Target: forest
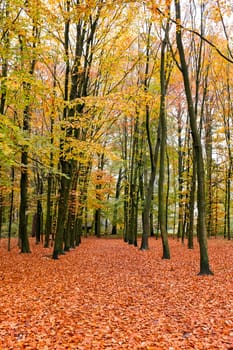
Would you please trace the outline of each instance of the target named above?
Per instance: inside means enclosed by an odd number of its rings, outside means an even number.
[[[232,244],[233,196],[232,188],[233,172],[232,136],[233,128],[233,20],[233,4],[228,0],[0,0],[0,350],[192,350],[233,350]]]
[[[184,1],[68,0],[64,1],[42,0],[2,0],[0,4],[0,140],[0,238],[7,238],[9,251],[12,239],[17,236],[21,253],[30,253],[30,236],[45,247],[53,247],[52,259],[57,259],[66,251],[78,246],[86,236],[115,236],[143,250],[149,250],[149,237],[162,238],[162,259],[170,259],[169,239],[173,237],[193,248],[195,238],[198,242],[200,251],[200,274],[212,274],[208,254],[208,239],[222,237],[229,241],[232,237],[232,173],[233,169],[232,146],[232,66],[233,62],[232,39],[232,5],[230,1]]]

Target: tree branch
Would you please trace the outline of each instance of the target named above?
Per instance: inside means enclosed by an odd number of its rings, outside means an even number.
[[[204,36],[197,31],[196,30],[187,28],[180,23],[178,23],[175,19],[170,17],[168,18],[167,15],[161,10],[157,7],[156,8],[157,12],[165,18],[167,18],[172,22],[185,31],[189,32],[194,34],[200,38],[208,44],[215,49],[218,54],[227,61],[233,64],[233,59],[231,59],[227,56],[212,42]]]

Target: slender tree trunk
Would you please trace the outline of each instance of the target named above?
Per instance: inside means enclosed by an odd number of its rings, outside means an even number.
[[[206,121],[205,126],[206,144],[205,142],[206,149],[207,177],[207,235],[208,237],[212,236],[213,232],[213,190],[212,169],[212,162],[213,164],[212,157],[212,118],[211,113],[209,113],[207,109],[206,112]]]
[[[52,206],[53,208],[52,193],[54,179],[51,171],[49,171],[47,182],[47,195],[46,212],[45,233],[45,240],[44,247],[47,248],[49,247],[49,241],[52,234]],[[50,120],[50,141],[51,149],[53,148],[54,140],[54,121],[55,107],[53,103],[53,108]],[[54,75],[53,89],[54,89],[53,93],[53,97],[55,97],[56,79],[56,65],[55,63],[53,75]],[[50,168],[53,169],[54,165],[53,154],[53,150],[51,150],[50,153]]]
[[[36,218],[35,225],[35,232],[36,242],[37,244],[41,242],[42,241],[43,243],[43,216],[42,199],[41,199],[43,192],[43,181],[39,174],[39,169],[37,169],[37,185],[36,183],[37,189],[37,208],[35,218]]]
[[[118,201],[120,196],[120,192],[122,177],[122,168],[120,168],[119,171],[118,177],[116,185],[115,201],[113,211],[112,229],[112,235],[116,235],[117,233],[117,228],[118,206]]]
[[[29,179],[28,174],[28,145],[22,147],[21,158],[21,168],[20,191],[19,228],[19,237],[21,248],[21,253],[30,253],[29,241],[27,231],[27,218],[28,192],[28,183]],[[23,123],[22,128],[25,133],[28,137],[30,133],[30,126],[31,118],[30,105],[31,83],[27,81],[23,81],[23,88],[25,96],[25,105],[23,113]],[[39,38],[40,32],[38,28],[38,22],[37,24],[33,18],[32,29],[32,39],[31,43],[32,47],[32,57],[28,68],[28,72],[31,78],[33,77],[35,69],[36,62],[35,57],[35,51]],[[26,51],[29,43],[25,42],[25,37],[19,34],[19,38],[22,60],[22,66],[27,65],[28,58],[24,57],[28,54]]]
[[[229,69],[227,69],[227,92],[228,96],[227,100],[228,106],[228,112],[224,113],[225,135],[227,145],[228,153],[228,158],[226,176],[226,195],[225,216],[225,225],[226,229],[224,229],[225,234],[228,240],[232,239],[231,238],[231,190],[232,172],[233,166],[232,147],[231,142],[232,134],[231,136],[232,124],[232,105],[231,90],[229,78]]]
[[[27,196],[28,174],[27,167],[28,161],[27,163],[28,156],[27,152],[22,152],[21,158],[22,166],[21,170],[20,189],[20,195],[21,201],[20,199],[19,220],[19,234],[21,253],[29,253],[30,251],[29,242],[27,232],[27,217],[26,213],[27,209]]]
[[[96,237],[100,238],[101,236],[101,211],[99,207],[97,210],[96,208],[95,215],[95,233]]]
[[[97,176],[96,193],[97,205],[100,205],[101,199],[100,190],[101,192],[102,186],[101,182],[102,180],[102,174],[104,167],[104,154],[103,152],[100,156],[99,154],[98,165],[98,169],[99,173]],[[101,209],[100,207],[96,209],[95,214],[95,235],[98,237],[102,236],[101,235]]]
[[[193,166],[191,180],[191,186],[189,204],[189,222],[187,236],[188,234],[188,247],[189,249],[193,249],[194,247],[193,239],[194,223],[194,212],[195,204],[196,184],[196,171],[197,173],[196,167],[196,163],[195,154],[193,154]]]
[[[214,218],[214,228],[213,233],[215,238],[217,238],[218,226],[218,206],[219,200],[218,191],[218,187],[216,184],[215,193],[215,206],[214,215],[215,213]]]
[[[101,237],[101,208],[97,208],[95,211],[94,222],[94,226],[95,236],[99,238]],[[100,201],[100,196],[97,192],[101,190],[101,184],[97,184],[96,187],[96,198],[99,203]]]
[[[128,242],[129,224],[129,180],[128,159],[128,140],[127,125],[127,121],[125,116],[124,128],[123,137],[123,142],[122,149],[123,147],[122,153],[124,161],[125,166],[124,167],[123,173],[124,175],[123,179],[124,185],[124,219],[123,238],[124,242]]]
[[[1,95],[0,102],[0,115],[2,115],[5,113],[6,95],[7,91],[6,80],[8,73],[8,60],[3,54],[3,57],[0,57],[1,59],[1,76],[0,74],[1,80],[0,91]],[[8,52],[9,46],[9,32],[7,31],[3,37],[1,39],[1,45],[3,50],[1,51],[5,52],[4,51]],[[2,233],[3,213],[3,207],[4,209],[3,202],[3,194],[1,190],[0,192],[0,240],[1,238]],[[7,1],[3,6],[1,15],[5,17],[6,19],[9,15],[9,5]],[[1,166],[0,169],[1,171]]]
[[[21,167],[20,190],[20,197],[19,220],[19,237],[20,243],[21,253],[30,253],[29,241],[28,237],[27,228],[27,212],[28,190],[28,152],[25,145],[25,147],[22,151],[21,156]],[[23,130],[29,132],[30,117],[29,116],[29,107],[27,106],[24,111]],[[27,95],[29,92],[30,86],[26,86],[25,89]]]
[[[12,250],[11,249],[11,235],[12,221],[13,217],[14,199],[14,189],[15,171],[14,166],[12,166],[11,169],[11,186],[10,201],[10,207],[9,218],[8,235],[8,251]]]
[[[151,208],[150,215],[150,236],[153,237],[154,237],[155,233],[154,235],[154,227],[153,220],[154,222],[153,217],[153,208]],[[152,199],[153,201],[153,198]]]
[[[65,226],[67,217],[67,213],[69,193],[71,182],[71,167],[69,163],[64,154],[64,150],[65,138],[60,141],[60,165],[62,173],[60,182],[57,223],[55,238],[53,254],[53,259],[58,259],[59,254],[63,254],[63,243]],[[68,0],[66,2],[66,9],[68,17],[65,23],[64,36],[64,43],[66,59],[66,65],[64,87],[64,100],[67,104],[69,97],[69,76],[70,72],[69,49],[69,41],[70,21],[69,17],[70,7],[70,1]],[[69,114],[69,108],[65,105],[63,112],[63,120],[66,122]],[[65,131],[65,137],[69,135],[70,131],[70,127],[67,127]]]
[[[166,199],[166,205],[165,203],[166,209],[166,230],[168,233],[169,223],[168,221],[169,217],[169,199],[170,183],[170,166],[169,157],[167,149],[166,148],[166,152],[167,168],[167,182]]]
[[[135,123],[133,133],[132,149],[131,156],[130,172],[129,181],[129,228],[128,243],[131,244],[137,245],[137,239],[134,238],[137,237],[137,232],[135,232],[135,231],[137,227],[137,213],[138,213],[137,209],[138,201],[137,203],[138,191],[138,162],[136,158],[137,158],[138,154],[139,132],[139,123],[138,114],[135,121]]]
[[[65,160],[61,160],[62,172],[64,175],[61,176],[61,181],[59,193],[58,215],[57,216],[57,225],[54,246],[53,255],[53,259],[58,259],[59,255],[64,253],[63,247],[64,233],[64,232],[67,216],[68,201],[71,181],[70,177],[72,172],[70,168],[70,163]]]
[[[162,259],[170,259],[170,253],[168,241],[168,237],[166,221],[166,203],[165,180],[165,168],[166,148],[167,136],[166,113],[165,99],[166,95],[166,89],[167,81],[166,83],[165,63],[166,57],[165,59],[167,41],[167,37],[169,28],[169,24],[167,22],[167,26],[164,40],[162,41],[161,50],[160,78],[160,88],[161,92],[160,101],[160,122],[161,130],[160,153],[160,161],[159,176],[158,199],[159,203],[158,205],[159,209],[159,213],[158,217],[159,221],[159,225],[162,239],[163,252]]]
[[[140,250],[145,250],[149,249],[148,239],[151,233],[151,225],[154,223],[151,223],[151,207],[154,189],[154,183],[156,174],[158,158],[159,154],[160,138],[160,123],[158,126],[157,134],[157,138],[153,149],[151,137],[150,120],[150,112],[149,107],[150,106],[146,105],[145,113],[146,115],[146,119],[145,123],[147,140],[149,149],[150,161],[150,171],[149,180],[148,184],[145,189],[145,196],[143,202],[143,207],[142,220],[143,230]],[[145,72],[144,89],[146,93],[149,88],[149,72],[151,44],[150,35],[151,37],[151,22],[148,28],[147,40],[146,55],[146,63]]]
[[[141,245],[140,249],[143,250],[148,250],[149,248],[148,240],[150,233],[150,219],[151,205],[153,192],[154,184],[156,173],[156,168],[159,154],[160,138],[159,133],[160,135],[160,125],[158,126],[157,137],[157,138],[154,151],[152,151],[151,138],[150,139],[149,124],[149,111],[147,111],[146,115],[147,115],[146,119],[147,139],[149,143],[149,146],[151,158],[151,169],[149,181],[148,185],[145,192],[145,195],[143,211],[143,231]]]
[[[70,248],[75,248],[75,230],[76,210],[76,193],[78,178],[77,164],[74,161],[74,167],[77,171],[73,171],[72,186],[69,200],[68,209],[68,216],[64,240],[65,245],[64,250],[69,252]]]
[[[45,232],[45,238],[44,247],[47,248],[49,247],[49,242],[52,232],[52,191],[53,181],[53,177],[51,173],[48,174],[47,189],[47,201],[46,205],[47,205],[46,209],[46,213]]]
[[[9,64],[8,61],[8,57],[4,57],[4,53],[1,57],[1,82],[0,91],[1,95],[0,102],[0,115],[4,115],[5,111],[7,92],[7,88],[6,81],[8,74],[8,68]],[[10,197],[10,210],[9,215],[8,238],[8,251],[10,251],[11,230],[12,222],[13,205],[14,195],[13,182],[14,184],[14,165],[11,168],[11,183],[12,187]],[[2,51],[0,52],[4,52],[8,54],[10,46],[10,40],[9,31],[5,31],[1,39],[1,43]],[[4,209],[3,200],[3,194],[1,190],[0,195],[0,240],[1,238],[2,231],[3,215],[3,207]],[[1,16],[8,19],[9,13],[9,1],[4,1],[1,10]],[[1,172],[1,166],[0,169]]]
[[[37,208],[36,219],[37,217],[36,224],[36,242],[37,244],[41,242],[42,241],[43,243],[43,238],[42,234],[43,234],[42,230],[43,226],[43,212],[41,200],[37,200]]]
[[[190,84],[187,64],[186,63],[182,39],[181,28],[179,25],[181,18],[180,1],[176,0],[175,3],[177,25],[176,32],[176,38],[178,50],[180,58],[182,72],[186,96],[187,102],[193,141],[197,163],[197,171],[198,193],[198,223],[199,237],[200,259],[200,275],[207,275],[212,274],[209,264],[208,250],[207,243],[206,219],[206,215],[205,194],[205,178],[204,165],[201,142],[199,133],[198,133],[196,117],[194,109]]]
[[[184,153],[182,150],[183,147],[182,142],[182,134],[181,136],[182,130],[181,108],[181,106],[179,106],[178,115],[178,195],[179,199],[178,208],[178,222],[177,237],[178,241],[181,238],[183,229],[184,205],[183,202],[183,157]]]

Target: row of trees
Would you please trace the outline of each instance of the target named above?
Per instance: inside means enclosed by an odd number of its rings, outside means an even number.
[[[54,241],[53,259],[57,259],[59,255],[80,243],[82,233],[91,228],[98,237],[104,231],[115,235],[120,229],[126,242],[137,245],[138,232],[142,233],[141,249],[148,249],[148,236],[161,234],[163,247],[163,258],[170,259],[168,232],[183,240],[188,237],[188,247],[193,248],[193,235],[197,235],[200,248],[200,274],[210,274],[207,246],[207,238],[222,233],[226,238],[231,239],[231,190],[232,168],[231,139],[232,110],[231,45],[229,18],[231,14],[231,4],[227,2],[165,1],[157,5],[155,1],[118,1],[90,0],[42,1],[3,0],[0,5],[1,66],[0,129],[1,142],[0,153],[0,231],[8,231],[9,245],[12,230],[16,224],[22,253],[30,251],[28,235],[31,224],[38,243],[44,233],[44,246],[49,247],[50,240]]]

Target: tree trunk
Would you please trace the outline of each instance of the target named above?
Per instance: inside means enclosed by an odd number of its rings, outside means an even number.
[[[123,138],[122,152],[124,163],[124,171],[123,169],[124,176],[123,180],[124,186],[124,219],[123,238],[124,242],[128,242],[129,214],[129,179],[128,158],[128,141],[127,122],[127,118],[125,117],[124,125]]]
[[[187,102],[193,141],[195,152],[197,164],[197,171],[198,193],[198,223],[199,237],[200,259],[200,275],[207,275],[212,274],[209,264],[207,241],[206,221],[206,215],[205,211],[206,209],[205,202],[205,180],[204,163],[203,158],[201,141],[199,133],[198,133],[196,117],[194,109],[190,84],[187,64],[186,63],[183,45],[181,32],[181,28],[179,24],[181,20],[180,5],[180,1],[176,0],[175,3],[177,26],[176,31],[176,38],[183,78]]]
[[[99,238],[101,237],[101,210],[99,207],[97,210],[96,208],[95,215],[95,222],[94,226],[95,230],[95,236]]]
[[[69,251],[70,249],[75,247],[75,231],[76,211],[76,204],[77,206],[76,199],[76,191],[78,179],[78,177],[77,162],[73,162],[73,176],[72,181],[71,190],[68,207],[68,217],[67,222],[64,239],[65,246],[64,249],[65,251]]]
[[[43,212],[41,200],[37,200],[37,210],[36,217],[37,215],[36,230],[36,242],[37,244],[41,242],[42,241],[43,243],[43,238],[42,234],[43,234],[42,230],[43,226]]]
[[[212,236],[213,232],[213,193],[212,166],[213,168],[212,162],[213,164],[212,157],[212,118],[211,113],[206,112],[205,134],[206,141],[205,139],[206,157],[207,179],[207,235],[208,237]]]
[[[183,201],[183,173],[184,151],[182,151],[183,146],[182,143],[182,139],[181,135],[182,129],[181,108],[180,104],[179,106],[178,115],[178,196],[179,200],[178,207],[178,220],[177,237],[178,241],[181,238],[183,229],[183,228],[184,206]]]
[[[231,133],[232,127],[232,104],[231,100],[232,100],[230,83],[229,78],[230,80],[229,73],[229,69],[227,69],[227,97],[228,111],[223,111],[224,116],[225,134],[226,141],[228,153],[228,158],[226,174],[226,190],[225,211],[224,234],[229,241],[231,238],[231,191],[232,171],[233,167],[232,148],[231,141],[232,137]]]
[[[54,180],[53,174],[50,170],[48,174],[47,185],[47,195],[46,212],[45,233],[45,240],[44,247],[47,248],[49,247],[49,241],[52,234],[52,211],[53,205],[52,196],[52,192]],[[51,147],[50,156],[50,167],[52,170],[54,166],[54,162],[53,158],[54,158],[52,147],[53,149],[54,139],[54,125],[55,111],[56,109],[53,102],[53,107],[50,120],[50,143]],[[53,94],[55,98],[56,91],[55,93],[56,85],[56,65],[55,63],[53,75],[54,76],[53,85]]]
[[[62,170],[63,175],[61,177],[60,192],[58,208],[57,224],[56,231],[54,246],[53,255],[53,259],[58,259],[59,255],[64,253],[63,247],[64,233],[64,232],[67,216],[68,201],[71,181],[70,176],[71,178],[71,171],[70,167],[69,162],[65,160],[61,160]]]
[[[45,232],[45,238],[44,247],[47,248],[49,247],[49,242],[52,232],[52,203],[51,196],[52,198],[52,193],[53,177],[51,173],[48,174],[47,189],[47,194],[46,213]]]
[[[161,93],[160,100],[160,131],[161,129],[160,136],[160,158],[159,179],[158,194],[158,198],[159,204],[158,202],[159,212],[158,217],[162,240],[163,253],[162,258],[165,259],[170,259],[170,252],[169,248],[168,239],[166,220],[166,207],[165,176],[165,168],[166,146],[167,136],[166,113],[165,99],[166,95],[166,84],[167,86],[165,71],[165,60],[166,60],[165,56],[167,41],[167,37],[169,28],[169,24],[167,23],[166,31],[164,40],[162,41],[161,50],[160,78],[160,89]]]
[[[148,185],[145,190],[145,197],[143,201],[142,224],[143,228],[141,244],[140,250],[148,250],[149,248],[148,239],[150,235],[151,229],[150,215],[151,213],[151,206],[154,189],[154,184],[156,173],[156,169],[159,151],[159,144],[160,140],[159,135],[159,131],[160,127],[158,125],[157,139],[153,150],[151,137],[150,124],[150,112],[148,104],[147,104],[145,109],[146,119],[145,123],[147,139],[149,149],[150,161],[150,173]],[[145,76],[144,85],[144,91],[147,92],[149,88],[149,72],[151,44],[150,36],[151,36],[151,24],[150,22],[148,29],[147,37],[146,58]]]
[[[156,168],[159,152],[160,139],[159,135],[160,131],[160,127],[158,126],[157,138],[154,151],[152,151],[152,147],[148,148],[151,149],[151,169],[149,181],[148,186],[147,185],[145,196],[143,210],[143,218],[142,222],[143,226],[143,231],[141,245],[140,249],[143,250],[148,250],[149,248],[148,239],[150,235],[150,230],[151,226],[150,221],[151,206],[154,186],[154,184],[156,173]],[[149,128],[148,126],[147,131],[147,139],[150,144]],[[147,120],[147,125],[149,125],[149,114]]]
[[[99,172],[97,176],[96,193],[96,198],[98,207],[95,212],[95,225],[94,223],[95,231],[95,235],[98,237],[102,236],[101,235],[101,210],[100,206],[101,198],[100,192],[102,188],[102,182],[101,184],[102,178],[102,174],[104,167],[104,153],[102,153],[98,158],[98,170]]]
[[[19,228],[19,236],[21,248],[21,253],[30,253],[29,242],[27,232],[27,213],[26,213],[28,201],[28,145],[22,147],[21,158],[21,168],[20,191],[20,212],[19,219],[20,217]],[[19,36],[20,47],[22,59],[22,66],[27,65],[28,57],[25,59],[27,45],[31,44],[33,53],[32,58],[30,62],[30,66],[28,68],[28,72],[32,79],[34,74],[36,62],[34,52],[36,48],[39,38],[40,33],[38,29],[38,23],[35,23],[33,18],[32,32],[32,36],[31,43],[25,42],[25,37],[20,35]],[[28,137],[30,133],[30,124],[31,120],[30,109],[30,105],[31,83],[27,81],[23,81],[23,88],[25,96],[25,105],[23,113],[23,123],[22,128],[24,132]]]
[[[11,169],[11,185],[10,202],[10,207],[9,218],[8,235],[8,251],[10,251],[11,247],[11,231],[13,215],[14,201],[14,189],[15,171],[14,166],[12,166]]]
[[[118,201],[120,196],[120,192],[122,176],[122,168],[120,168],[119,171],[118,177],[116,185],[115,201],[113,211],[112,229],[112,235],[116,235],[117,233],[117,223],[118,205]]]
[[[6,79],[8,75],[8,58],[4,57],[1,56],[1,83],[0,90],[1,94],[0,103],[0,115],[3,115],[5,112],[6,98],[7,88],[6,83]],[[1,44],[2,50],[8,52],[9,46],[9,31],[6,31],[4,35],[1,39]],[[0,192],[0,240],[1,238],[2,233],[3,213],[3,207],[4,209],[3,200],[3,195],[1,190]],[[7,18],[9,15],[9,5],[7,1],[4,6],[3,4],[1,16],[3,16]],[[1,166],[0,169],[1,171]]]
[[[64,145],[66,141],[65,139],[71,133],[70,127],[64,128],[63,126],[65,134],[64,139],[60,140],[60,158],[59,160],[62,173],[60,180],[59,198],[58,207],[58,211],[57,222],[53,254],[53,259],[58,259],[59,254],[63,254],[63,243],[65,226],[67,217],[67,213],[69,193],[71,181],[71,171],[69,162],[66,158],[64,152]],[[67,105],[69,98],[69,82],[70,68],[69,49],[70,39],[69,41],[70,29],[70,20],[69,16],[70,10],[70,1],[68,0],[65,3],[65,9],[67,12],[67,18],[65,23],[64,34],[64,46],[66,61],[65,75],[64,84],[64,100]],[[69,108],[65,105],[63,112],[63,121],[67,121],[69,114]],[[72,86],[71,89],[75,87]]]
[[[29,241],[27,233],[27,213],[26,215],[27,208],[27,204],[28,182],[28,172],[27,168],[28,160],[28,155],[27,151],[23,151],[21,155],[21,161],[22,165],[21,169],[20,190],[20,198],[19,219],[19,237],[20,243],[21,253],[30,253]]]
[[[194,245],[193,240],[194,220],[194,214],[195,202],[196,184],[196,163],[195,154],[193,154],[193,168],[191,180],[191,186],[189,202],[189,222],[187,234],[188,236],[188,247],[189,249],[193,249]]]
[[[136,157],[137,159],[138,152],[139,134],[139,130],[138,126],[139,122],[138,115],[136,117],[133,133],[133,136],[131,158],[130,170],[129,181],[129,226],[128,243],[131,244],[137,245],[137,232],[135,231],[137,228],[137,213],[138,213],[137,209],[138,201],[137,203],[138,191],[138,163]]]

